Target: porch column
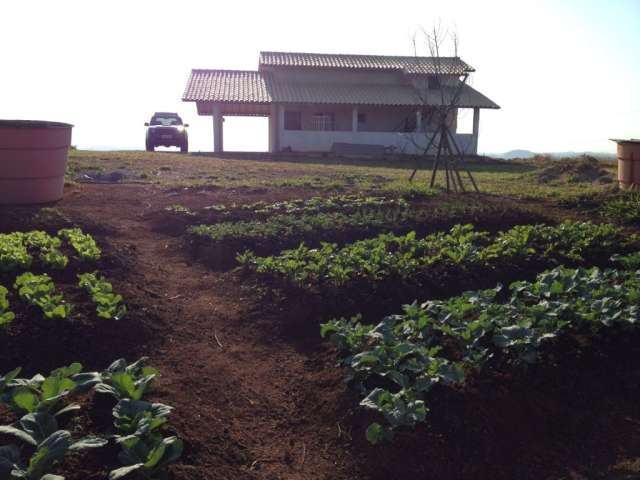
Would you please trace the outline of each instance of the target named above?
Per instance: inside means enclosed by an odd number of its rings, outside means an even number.
[[[476,106],[473,111],[473,146],[472,153],[477,156],[478,147],[479,129],[480,113],[480,109]]]
[[[221,112],[221,105],[217,103],[213,103],[213,123],[214,145],[214,153],[219,153],[223,152],[223,116]]]
[[[352,111],[352,132],[357,132],[358,130],[358,106],[353,106]]]
[[[269,125],[269,153],[276,153],[280,150],[279,143],[279,135],[281,124],[279,120],[280,118],[278,104],[270,104]]]
[[[416,132],[421,132],[422,130],[422,112],[421,110],[417,110],[416,113]]]

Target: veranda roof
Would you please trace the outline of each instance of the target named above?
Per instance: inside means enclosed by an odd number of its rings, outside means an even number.
[[[402,106],[441,105],[444,97],[444,104],[450,104],[458,87],[446,87],[442,90],[418,90],[410,85],[368,84],[300,83],[276,81],[269,71],[211,70],[192,70],[183,97],[183,101],[258,104],[284,103],[297,104],[301,103],[365,105],[378,106]],[[459,108],[500,108],[494,102],[468,85],[464,85],[456,103]],[[401,57],[382,57],[386,58],[403,58]]]

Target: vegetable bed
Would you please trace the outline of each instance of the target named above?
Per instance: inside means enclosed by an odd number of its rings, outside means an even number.
[[[122,296],[113,293],[112,284],[95,272],[77,273],[95,267],[103,254],[92,236],[83,232],[78,228],[60,230],[55,237],[43,231],[15,232],[8,234],[0,234],[0,327],[9,325],[15,318],[15,313],[11,309],[11,303],[21,301],[40,311],[42,316],[47,319],[67,319],[73,312],[74,306],[56,286],[51,274],[68,284],[70,275],[76,275],[77,284],[73,296],[78,299],[78,292],[82,289],[87,291],[99,318],[117,320],[123,317],[126,311]],[[33,273],[27,269],[33,269],[39,273]],[[12,291],[16,291],[12,299]]]
[[[410,207],[406,204],[378,204],[371,202],[360,210],[340,212],[309,212],[309,207],[302,207],[298,210],[289,208],[286,214],[269,215],[264,218],[193,225],[187,229],[188,240],[195,251],[196,256],[212,267],[228,267],[234,265],[236,255],[250,249],[258,255],[265,255],[298,245],[302,242],[309,246],[320,246],[321,242],[332,242],[343,244],[385,232],[404,234],[413,231],[425,235],[430,231],[441,228],[451,228],[456,222],[465,221],[481,224],[494,229],[522,223],[540,221],[541,217],[525,209],[517,209],[497,205],[431,206],[418,205]]]
[[[428,395],[437,386],[464,388],[467,375],[473,372],[477,375],[491,369],[521,368],[553,356],[553,348],[561,337],[571,337],[573,348],[585,348],[594,336],[607,335],[614,329],[624,334],[625,330],[638,328],[640,321],[640,270],[592,269],[570,269],[558,267],[539,275],[534,282],[514,282],[507,290],[501,285],[491,290],[471,291],[449,299],[405,306],[402,314],[389,316],[376,325],[362,323],[358,316],[350,320],[335,320],[321,326],[321,334],[337,346],[343,357],[342,364],[350,369],[348,380],[363,397],[359,405],[377,413],[384,421],[371,423],[365,435],[372,444],[393,438],[394,430],[403,427],[411,427],[428,419]]]
[[[321,298],[324,315],[351,314],[362,304],[374,310],[420,298],[436,298],[477,286],[489,287],[493,283],[525,278],[554,265],[607,265],[612,254],[633,251],[640,246],[639,238],[614,225],[567,221],[558,226],[536,225],[519,226],[493,235],[476,229],[471,225],[457,225],[448,232],[441,232],[420,238],[413,232],[406,235],[385,234],[341,247],[335,244],[324,243],[320,248],[310,248],[304,245],[276,256],[260,257],[250,251],[237,256],[244,272],[274,286]]]
[[[183,448],[182,440],[173,435],[167,435],[165,425],[172,410],[171,406],[146,401],[153,381],[159,375],[158,371],[145,365],[145,358],[131,364],[120,358],[102,372],[84,372],[81,364],[77,362],[54,370],[48,375],[37,374],[29,378],[19,378],[22,368],[18,367],[0,377],[0,404],[11,410],[14,423],[0,426],[0,435],[13,440],[0,447],[0,479],[53,480],[64,480],[63,475],[68,467],[65,460],[70,454],[89,449],[102,449],[111,444],[109,450],[119,452],[97,472],[85,472],[90,475],[109,469],[108,480],[115,480],[126,477],[166,478],[165,466],[180,458]],[[113,419],[112,424],[87,426],[79,414],[83,407],[77,402],[93,391],[112,397],[113,401],[106,400],[89,404],[93,416],[104,416],[99,410],[111,407]],[[109,452],[102,456],[109,458]]]

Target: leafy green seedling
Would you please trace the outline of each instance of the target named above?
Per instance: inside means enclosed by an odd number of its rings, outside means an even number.
[[[148,438],[143,438],[134,436],[121,442],[122,449],[118,456],[119,460],[124,466],[114,470],[109,473],[109,480],[117,480],[133,473],[135,473],[147,479],[163,479],[167,478],[167,473],[163,470],[165,466],[177,460],[182,455],[183,449],[183,441],[174,436],[163,438],[157,435],[153,435]]]
[[[30,272],[26,272],[16,278],[14,288],[18,290],[19,296],[28,303],[41,309],[45,317],[52,319],[56,318],[63,319],[68,317],[72,309],[72,305],[65,302],[62,295],[57,293],[52,280],[47,274],[37,275]]]
[[[54,432],[36,446],[38,447],[27,463],[23,464],[19,461],[14,463],[13,468],[10,474],[12,479],[37,480],[64,480],[64,477],[48,474],[65,455],[68,451],[77,451],[94,448],[99,448],[107,444],[107,440],[97,437],[86,437],[72,443],[71,433],[65,430],[59,430]],[[15,454],[15,451],[9,453]]]
[[[113,415],[115,419],[114,424],[119,433],[115,438],[118,443],[128,440],[133,436],[142,437],[151,434],[167,422],[167,416],[172,412],[172,407],[158,403],[153,403],[142,401],[136,401],[128,399],[124,399],[119,401],[113,410]]]
[[[171,212],[180,215],[191,216],[195,216],[196,214],[187,207],[182,205],[176,204],[165,207],[165,211]]]
[[[14,410],[20,414],[47,412],[57,416],[67,412],[79,409],[79,405],[74,403],[66,404],[65,401],[69,395],[85,393],[101,381],[101,376],[96,372],[82,372],[82,364],[74,363],[67,367],[63,367],[52,371],[48,377],[39,374],[29,379],[16,378],[16,371],[11,372],[13,378],[8,382],[4,392],[0,398]]]
[[[0,234],[0,271],[7,272],[29,268],[31,266],[33,259],[24,243],[24,234],[20,231],[7,234]]]
[[[13,312],[9,311],[10,305],[8,299],[8,290],[4,286],[0,285],[0,328],[9,324],[14,320],[15,316]]]
[[[133,400],[141,400],[151,387],[151,383],[159,373],[156,369],[145,365],[147,358],[144,357],[128,366],[125,359],[120,359],[113,363],[107,370],[102,373],[102,377],[103,381],[96,386],[96,391],[102,393],[110,394],[119,400],[127,398]]]
[[[122,304],[122,296],[113,293],[112,285],[96,272],[78,275],[79,282],[79,286],[87,291],[91,296],[93,301],[96,305],[96,310],[99,318],[119,320],[126,314],[126,306]]]
[[[60,252],[61,241],[60,238],[52,236],[43,231],[32,231],[24,234],[23,239],[26,246],[31,249],[39,252],[39,258],[44,266],[55,269],[64,269],[68,263],[68,258]]]
[[[83,233],[80,228],[72,228],[70,229],[62,229],[58,231],[58,236],[68,241],[72,246],[82,261],[94,262],[100,259],[101,255],[101,251],[100,249],[91,235]]]

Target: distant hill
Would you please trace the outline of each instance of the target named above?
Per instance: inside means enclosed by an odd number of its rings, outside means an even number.
[[[526,159],[531,158],[537,155],[538,153],[527,150],[518,149],[516,150],[511,150],[507,152],[501,153],[493,153],[488,155],[497,158],[512,159],[517,159],[515,158]]]
[[[564,152],[534,152],[522,149],[518,149],[500,153],[488,153],[485,155],[492,157],[506,159],[527,159],[535,157],[537,155],[543,155],[558,159],[563,158],[573,158],[585,155],[591,156],[603,160],[612,160],[616,158],[615,153],[603,152],[591,152],[587,151],[583,152],[568,151]]]

